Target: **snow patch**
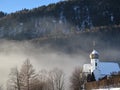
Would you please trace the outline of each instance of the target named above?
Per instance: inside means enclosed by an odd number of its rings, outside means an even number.
[[[79,7],[80,6],[76,6],[73,8],[75,12],[76,12]]]
[[[91,89],[94,90],[120,90],[120,88],[107,88],[105,89]]]
[[[114,21],[114,17],[111,13],[111,17],[110,18],[112,23]]]

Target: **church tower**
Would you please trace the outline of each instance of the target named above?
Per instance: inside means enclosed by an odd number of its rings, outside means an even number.
[[[94,49],[90,55],[91,63],[92,68],[91,66],[91,71],[92,73],[95,69],[99,69],[99,53],[95,50]]]
[[[90,55],[91,63],[91,73],[94,73],[95,77],[96,75],[96,80],[98,80],[100,75],[99,64],[99,53],[95,50],[94,49]]]

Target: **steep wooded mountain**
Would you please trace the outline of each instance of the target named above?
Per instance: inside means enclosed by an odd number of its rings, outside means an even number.
[[[118,0],[69,0],[67,1],[63,1],[56,4],[51,4],[47,6],[38,7],[31,10],[24,9],[20,11],[14,12],[16,13],[7,14],[7,15],[1,12],[0,15],[0,38],[14,39],[17,40],[25,40],[43,37],[56,35],[59,34],[63,34],[67,35],[72,32],[78,32],[85,31],[86,29],[86,28],[92,31],[93,28],[95,27],[106,26],[110,26],[119,25],[120,23],[120,1]]]

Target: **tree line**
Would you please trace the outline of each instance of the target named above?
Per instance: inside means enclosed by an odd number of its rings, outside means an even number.
[[[44,69],[43,69],[38,72],[36,72],[36,71],[31,63],[29,59],[26,59],[21,66],[21,68],[19,69],[16,67],[12,68],[9,74],[9,78],[6,85],[6,90],[66,90],[66,85],[68,86],[66,82],[65,83],[66,78],[65,80],[65,74],[62,70],[58,68],[54,68],[54,69],[48,71]],[[82,72],[82,69],[80,68],[75,68],[75,69],[72,74],[69,80],[70,84],[69,90],[82,90],[83,81],[85,80],[84,76]],[[0,85],[0,90],[4,90],[2,85]]]

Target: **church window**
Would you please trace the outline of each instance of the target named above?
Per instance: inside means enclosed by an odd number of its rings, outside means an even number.
[[[95,63],[95,66],[97,66],[97,63]]]

